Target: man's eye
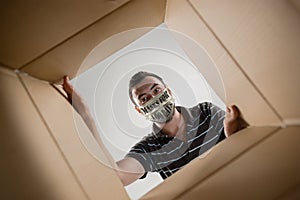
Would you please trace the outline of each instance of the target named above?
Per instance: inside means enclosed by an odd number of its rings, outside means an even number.
[[[155,88],[153,92],[155,93],[153,94],[156,94],[160,92],[162,90],[159,88]]]
[[[144,103],[149,100],[148,99],[147,97],[143,97],[141,100],[142,103]]]

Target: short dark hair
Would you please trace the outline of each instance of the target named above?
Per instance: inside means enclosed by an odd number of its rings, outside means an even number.
[[[162,78],[159,76],[153,73],[142,71],[140,71],[138,72],[132,76],[129,82],[129,96],[132,102],[132,103],[136,105],[136,104],[133,99],[132,92],[133,87],[139,83],[145,78],[149,76],[155,77],[156,78],[163,83],[164,87],[165,85],[165,84]]]

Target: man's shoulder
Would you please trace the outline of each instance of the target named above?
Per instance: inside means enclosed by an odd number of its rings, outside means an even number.
[[[154,133],[150,133],[140,139],[136,144],[142,144],[140,143],[144,144],[153,142],[157,140],[158,138]]]
[[[191,107],[181,107],[189,110],[198,110],[202,109],[209,108],[213,105],[212,102],[206,101],[202,101],[204,102],[200,102],[195,105]]]
[[[135,144],[131,149],[131,151],[135,151],[137,149],[144,149],[142,150],[147,152],[151,150],[150,149],[154,146],[153,145],[157,146],[158,142],[158,137],[156,136],[152,133],[149,134],[145,136],[137,142]]]
[[[191,107],[182,107],[179,109],[183,110],[181,109],[186,110],[184,111],[190,115],[190,117],[194,118],[192,117],[196,117],[201,113],[205,113],[210,110],[210,109],[213,104],[210,102],[206,101],[204,102],[200,102],[195,105]]]
[[[156,141],[158,138],[157,134],[156,134],[153,132],[150,133],[142,138],[141,141],[150,142]]]

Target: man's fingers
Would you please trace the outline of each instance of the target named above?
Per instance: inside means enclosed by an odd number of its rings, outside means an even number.
[[[227,105],[226,108],[226,112],[228,112],[229,114],[230,110],[230,109]]]
[[[68,93],[72,93],[74,89],[73,88],[73,87],[69,81],[69,77],[68,76],[64,76],[63,89]]]
[[[236,105],[232,105],[231,108],[232,112],[236,113],[238,116],[240,112],[239,111],[238,107]]]
[[[64,82],[69,82],[69,78],[66,74],[64,77]]]
[[[236,119],[240,116],[240,112],[237,106],[235,105],[229,105],[231,106],[227,106],[226,109],[226,117],[228,117],[230,119]]]
[[[239,110],[237,106],[235,105],[229,105],[231,106],[227,106],[226,109],[227,112],[239,112]]]
[[[64,76],[63,81],[63,86],[65,86],[70,85],[69,81],[69,77],[68,76]]]
[[[74,89],[70,82],[69,83],[69,78],[66,74],[63,78],[63,83],[62,85],[64,90],[67,94],[69,102],[72,103],[72,100]]]

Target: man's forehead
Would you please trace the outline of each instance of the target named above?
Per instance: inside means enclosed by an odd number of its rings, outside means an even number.
[[[132,91],[134,95],[135,94],[140,93],[142,91],[148,88],[149,87],[150,87],[154,84],[164,85],[163,84],[161,81],[154,77],[148,76],[149,77],[145,77],[141,82],[134,86]]]

